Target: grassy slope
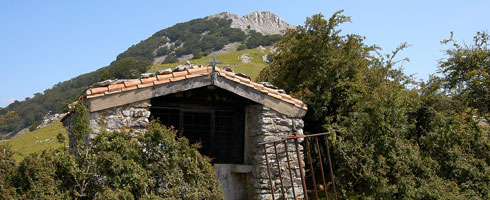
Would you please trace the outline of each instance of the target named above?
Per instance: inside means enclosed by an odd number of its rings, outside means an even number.
[[[20,136],[15,137],[4,142],[10,144],[15,152],[14,159],[18,161],[22,160],[22,158],[28,154],[37,152],[41,152],[42,150],[64,146],[56,140],[56,136],[61,132],[65,137],[65,145],[68,145],[68,138],[66,129],[63,127],[61,122],[57,121],[48,126],[25,134]]]
[[[257,77],[259,73],[264,67],[268,65],[267,63],[262,60],[262,56],[263,56],[269,53],[268,50],[262,53],[259,49],[255,48],[256,49],[249,49],[238,51],[216,56],[216,60],[223,63],[217,66],[221,67],[225,67],[224,66],[232,68],[237,73],[244,73],[250,76],[253,80]],[[172,63],[168,64],[156,65],[152,66],[149,70],[150,73],[153,73],[159,70],[169,68],[173,68],[179,64],[183,64],[186,62],[180,62],[176,63]],[[206,61],[212,61],[212,57],[205,57],[189,61],[195,65],[206,65]],[[239,58],[240,55],[244,54],[246,53],[248,57],[252,58],[251,63],[243,63]]]

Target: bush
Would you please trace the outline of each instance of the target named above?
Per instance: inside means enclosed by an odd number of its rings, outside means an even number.
[[[178,58],[173,54],[171,54],[167,56],[162,63],[162,64],[173,63],[178,62]]]
[[[224,199],[223,194],[220,188],[220,183],[215,177],[214,171],[209,159],[199,154],[198,149],[194,146],[190,146],[187,138],[176,138],[175,131],[156,123],[151,123],[148,127],[146,133],[134,137],[132,133],[120,132],[104,132],[96,136],[89,144],[77,143],[76,151],[71,152],[65,148],[47,150],[37,154],[28,155],[17,167],[13,159],[9,147],[4,145],[0,146],[0,197],[4,198],[39,199],[177,199]],[[77,116],[84,116],[82,112]]]
[[[242,43],[238,46],[237,51],[248,49],[247,48],[247,46],[245,44]]]

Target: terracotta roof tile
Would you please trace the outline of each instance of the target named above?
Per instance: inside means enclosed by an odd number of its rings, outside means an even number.
[[[88,99],[93,98],[104,96],[104,93],[99,93],[101,94],[96,94],[87,96]]]
[[[123,92],[137,89],[138,88],[137,85],[133,85],[133,86],[123,88],[122,90]]]
[[[291,99],[282,98],[280,99],[288,103],[292,104],[296,106],[294,101]]]
[[[188,74],[187,70],[185,71],[177,72],[173,72],[174,77],[176,77],[183,76]]]
[[[235,73],[227,71],[224,71],[223,69],[223,73],[227,76],[231,77],[235,77]]]
[[[170,78],[170,81],[173,82],[174,82],[186,79],[186,77],[184,76],[179,76],[181,77]]]
[[[152,82],[158,79],[155,77],[147,77],[149,78],[144,78],[140,79],[142,83],[147,84],[148,82]]]
[[[158,80],[162,80],[169,79],[173,77],[173,74],[166,74],[164,75],[157,75]]]
[[[122,91],[121,87],[120,89],[110,90],[105,92],[104,94],[107,95],[117,93],[122,92]]]
[[[169,77],[168,79],[166,79],[158,81],[154,81],[154,84],[157,85],[158,85],[170,82],[170,81]]]
[[[125,86],[127,87],[139,84],[141,83],[140,80],[126,80],[128,81],[124,81]]]
[[[236,77],[239,81],[240,79],[240,82],[248,84],[252,83],[251,82],[249,79],[238,76],[235,76],[235,79]],[[250,87],[253,87],[253,85],[250,85]]]
[[[292,100],[296,103],[294,104],[303,104],[303,102],[297,99],[293,98]]]
[[[282,100],[281,96],[280,95],[272,94],[269,93],[268,95],[278,99]]]
[[[109,88],[109,90],[119,89],[125,87],[124,83],[120,83],[116,84],[113,84],[108,86]]]
[[[241,81],[233,76],[235,75],[232,76],[228,74],[224,73],[222,74],[224,75],[219,74],[222,76],[226,78],[235,82],[239,82]]]
[[[140,88],[144,88],[153,86],[155,84],[152,82],[144,84],[142,83],[143,84],[138,84],[138,86],[136,87]]]
[[[280,96],[280,94],[281,93],[277,92],[277,90],[265,87],[264,86],[264,90],[266,90],[268,94],[273,95],[271,94],[275,95]]]
[[[108,86],[92,88],[85,91],[86,98],[94,98],[112,94],[134,90],[141,88],[151,87],[157,85],[189,79],[197,77],[209,75],[212,70],[212,66],[207,66],[201,67],[195,66],[183,71],[177,72],[173,72],[169,74],[161,74],[154,76],[146,76],[145,78],[130,80],[124,80],[122,83],[119,81]],[[257,83],[252,81],[244,75],[238,75],[231,71],[233,69],[228,69],[216,68],[217,75],[251,88],[252,88],[265,94],[303,109],[307,109],[306,104],[299,100],[294,98],[289,95],[279,92],[278,89],[265,87],[263,84]]]
[[[195,74],[185,75],[186,78],[190,78],[199,77],[205,75],[204,73],[200,74]]]
[[[97,93],[104,92],[108,90],[108,87],[99,87],[91,89],[91,92],[92,94]]]
[[[199,74],[208,72],[207,69],[208,68],[202,67],[198,68],[196,68],[188,69],[188,73],[191,74]]]

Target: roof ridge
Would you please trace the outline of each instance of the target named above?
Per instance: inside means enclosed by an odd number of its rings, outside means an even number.
[[[102,97],[108,95],[130,91],[154,86],[164,84],[171,82],[177,82],[188,79],[209,75],[212,71],[212,67],[209,65],[205,66],[197,65],[184,66],[180,65],[172,70],[170,68],[153,73],[145,73],[138,79],[126,79],[106,80],[92,85],[85,90],[84,95],[87,99]],[[254,89],[264,94],[288,103],[305,110],[307,109],[306,105],[300,100],[294,98],[284,92],[284,90],[278,88],[267,82],[261,82],[257,83],[251,80],[251,79],[248,75],[241,73],[235,73],[232,68],[224,67],[216,67],[216,74],[219,76]]]

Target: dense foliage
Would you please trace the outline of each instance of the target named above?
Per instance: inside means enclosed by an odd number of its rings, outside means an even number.
[[[461,108],[452,95],[448,95],[439,87],[442,83],[437,79],[432,79],[427,83],[417,83],[394,67],[398,61],[394,60],[395,54],[407,45],[402,45],[391,54],[386,56],[375,56],[378,48],[364,44],[362,35],[341,35],[338,26],[351,20],[338,12],[326,21],[321,14],[306,19],[305,25],[287,32],[284,40],[280,41],[272,65],[261,72],[258,80],[271,82],[307,103],[309,109],[305,118],[305,131],[311,133],[328,130],[334,132],[332,151],[338,190],[344,199],[490,199],[490,154],[489,125],[474,110]]]
[[[245,42],[246,47],[250,49],[255,48],[259,46],[268,46],[272,45],[276,42],[283,38],[283,36],[281,35],[264,35],[253,30],[250,30],[249,32],[249,36]]]
[[[130,79],[139,78],[142,73],[146,72],[151,64],[152,63],[144,59],[139,58],[135,58],[129,57],[131,58],[126,58],[118,60],[113,62],[109,68],[103,73],[101,78],[102,80],[113,79]]]
[[[27,156],[18,166],[12,158],[13,154],[9,147],[4,145],[0,146],[0,198],[5,199],[164,199],[223,199],[223,195],[208,158],[201,156],[196,147],[190,146],[186,138],[177,138],[174,131],[156,123],[149,126],[146,133],[135,136],[126,132],[103,133],[97,136],[88,144],[81,142],[76,145],[76,151],[71,152],[64,148],[48,150]],[[73,134],[80,136],[80,137],[70,139],[82,141],[89,127],[84,123],[85,116],[83,107],[79,106],[76,111],[78,113]]]
[[[126,57],[144,57],[150,59],[157,56],[169,55],[178,57],[183,55],[197,53],[194,51],[205,52],[210,52],[222,49],[227,44],[234,42],[240,42],[244,40],[246,36],[242,30],[235,28],[231,28],[231,20],[219,18],[200,18],[183,23],[179,23],[173,26],[157,32],[154,35],[138,44],[131,47],[125,52],[119,55],[118,59]],[[167,42],[172,45],[164,46]],[[156,50],[155,54],[152,52]]]
[[[453,39],[452,34],[450,39],[442,41],[445,44],[451,43],[453,48],[445,51],[448,58],[441,61],[439,70],[444,76],[444,85],[454,97],[466,106],[472,107],[478,109],[482,113],[488,113],[490,110],[490,54],[489,43],[490,37],[487,32],[477,32],[477,33],[473,40],[475,42],[471,45],[463,44],[459,44]]]

